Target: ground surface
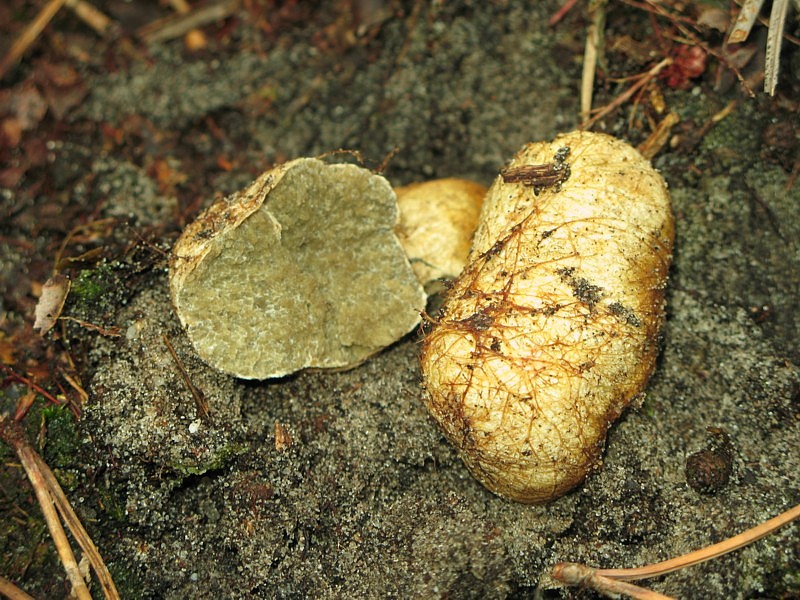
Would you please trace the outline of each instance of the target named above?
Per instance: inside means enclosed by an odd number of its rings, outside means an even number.
[[[17,139],[4,127],[0,243],[0,352],[5,366],[81,406],[81,421],[38,400],[25,423],[58,475],[127,598],[260,597],[416,597],[489,598],[594,597],[590,592],[561,589],[546,573],[560,559],[620,568],[661,560],[731,536],[800,502],[800,352],[800,187],[795,182],[798,156],[798,53],[787,47],[778,97],[749,97],[713,59],[695,81],[657,80],[669,108],[681,116],[673,142],[653,159],[672,189],[677,235],[662,356],[641,407],[629,410],[610,432],[603,468],[570,494],[546,506],[522,506],[496,498],[473,480],[426,413],[421,400],[418,335],[411,335],[352,371],[305,373],[265,383],[242,382],[209,370],[195,355],[170,307],[165,254],[186,222],[214,199],[239,189],[276,161],[343,148],[358,150],[372,168],[397,148],[384,173],[394,184],[457,175],[488,183],[521,144],[576,127],[585,18],[576,7],[555,28],[546,26],[558,3],[499,1],[431,3],[355,2],[362,15],[354,21],[346,4],[245,6],[223,24],[208,27],[208,46],[192,54],[178,40],[145,49],[136,40],[107,45],[69,16],[57,17],[38,49],[5,79],[4,112],[28,118]],[[729,556],[648,582],[654,589],[681,598],[785,598],[800,595],[800,538],[796,524]],[[32,495],[11,453],[2,447],[0,573],[38,597],[62,597],[68,592]],[[63,314],[85,322],[63,321],[42,340],[31,329],[37,294],[56,263],[74,282]],[[595,126],[639,144],[651,131],[645,114],[660,120],[647,95]],[[608,18],[609,42],[640,28],[653,41],[653,23],[667,32],[671,26],[629,6],[615,6]],[[644,59],[629,46],[608,55],[610,74],[637,74],[660,58],[654,41]],[[163,338],[170,338],[191,379],[209,401],[211,420],[201,419]],[[713,493],[701,493],[703,474],[687,468],[688,457],[709,447]],[[6,370],[0,408],[9,413],[28,388]],[[121,3],[107,8],[131,29],[156,14],[125,14]],[[611,101],[626,85],[600,80],[595,105]],[[732,102],[731,110],[717,123],[710,118]],[[719,46],[720,35],[708,30],[703,38]]]

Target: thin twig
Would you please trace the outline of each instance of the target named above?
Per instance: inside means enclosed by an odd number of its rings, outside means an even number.
[[[559,9],[553,14],[551,16],[548,21],[548,26],[553,27],[561,21],[564,17],[573,7],[576,4],[577,0],[566,0],[560,9]]]
[[[74,14],[95,31],[100,37],[109,37],[117,34],[120,30],[119,24],[90,4],[83,0],[66,0],[66,6],[75,13]]]
[[[648,71],[640,76],[638,81],[632,85],[624,92],[618,96],[610,103],[598,110],[596,114],[589,119],[583,122],[580,126],[581,129],[589,129],[592,125],[628,100],[632,96],[641,88],[651,81],[658,73],[673,62],[669,57],[662,60]]]
[[[137,36],[146,44],[153,44],[180,37],[192,30],[227,18],[237,10],[239,5],[239,0],[216,0],[203,5],[195,7],[188,13],[176,13],[167,17],[154,21],[140,28],[137,32]]]
[[[689,29],[688,25],[696,28],[695,22],[685,16],[674,14],[653,0],[645,0],[642,2],[635,0],[621,0],[626,4],[665,18],[672,22],[676,28],[688,41],[698,46],[708,54],[713,56],[736,76],[742,85],[745,92],[751,97],[755,97],[755,93],[751,88],[738,67],[720,50],[714,49],[704,42],[699,36]]]
[[[72,508],[67,498],[49,467],[27,441],[23,427],[16,421],[0,416],[0,438],[15,451],[33,487],[57,550],[72,585],[74,594],[81,600],[92,600],[84,581],[60,520],[59,514],[89,560],[97,576],[106,598],[110,600],[119,600],[119,596],[112,578],[100,554]]]
[[[87,233],[93,230],[100,230],[100,228],[112,228],[119,220],[115,218],[106,218],[74,226],[65,237],[57,250],[54,257],[54,264],[58,270],[58,266],[62,261],[62,257],[68,246],[74,237],[81,233]],[[82,256],[86,256],[85,252]]]
[[[724,555],[756,541],[771,533],[780,527],[800,517],[800,504],[769,520],[740,534],[699,550],[671,559],[642,567],[626,569],[597,569],[576,563],[558,563],[551,569],[551,577],[568,585],[582,585],[604,593],[615,594],[625,593],[635,598],[651,600],[669,598],[651,590],[635,586],[625,589],[615,584],[663,575],[685,567],[693,566]]]
[[[61,517],[88,558],[97,576],[106,598],[116,600],[120,597],[110,574],[99,552],[74,511],[54,475],[42,458],[34,453],[34,457],[44,480],[53,499]]]
[[[0,369],[4,370],[13,378],[23,383],[42,395],[55,405],[61,405],[64,404],[51,394],[35,383],[30,379],[18,373],[6,365],[0,364]]]
[[[210,421],[210,413],[208,403],[203,393],[192,382],[185,368],[176,353],[171,343],[166,335],[162,335],[163,340],[181,374],[185,384],[193,396],[198,413],[201,418],[206,421]]]
[[[60,316],[59,319],[63,321],[68,321],[73,322],[84,328],[96,331],[102,336],[111,337],[121,337],[121,328],[116,326],[105,327],[98,325],[69,316]]]
[[[800,504],[785,512],[761,524],[733,537],[699,550],[671,559],[642,567],[627,569],[600,569],[596,571],[600,576],[631,581],[665,574],[686,567],[698,564],[731,552],[760,539],[782,526],[800,517]]]
[[[36,600],[32,597],[4,577],[0,576],[0,595],[4,595],[10,600]]]
[[[92,600],[82,576],[76,560],[54,506],[52,497],[49,492],[34,451],[25,441],[24,434],[4,436],[5,441],[10,441],[33,487],[47,525],[68,578],[72,586],[72,591],[79,600]],[[9,423],[5,429],[11,434],[11,429],[16,423]]]
[[[28,26],[23,30],[12,44],[4,57],[0,61],[0,79],[2,79],[12,67],[16,64],[26,51],[36,40],[44,29],[64,4],[66,0],[50,0],[42,9]]]

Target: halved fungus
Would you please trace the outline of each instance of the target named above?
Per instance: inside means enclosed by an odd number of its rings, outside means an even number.
[[[263,174],[247,188],[210,207],[186,228],[174,247],[170,267],[170,287],[173,304],[199,356],[211,366],[241,378],[260,379],[282,376],[304,368],[348,368],[356,365],[412,330],[418,323],[426,298],[393,231],[399,217],[395,194],[385,178],[350,164],[327,164],[314,158],[292,160]]]

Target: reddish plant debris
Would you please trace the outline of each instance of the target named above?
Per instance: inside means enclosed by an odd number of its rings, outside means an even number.
[[[673,59],[673,63],[661,72],[660,77],[670,88],[684,89],[688,87],[692,79],[697,78],[705,72],[707,65],[707,55],[705,51],[698,46],[691,46],[681,45],[672,53]]]

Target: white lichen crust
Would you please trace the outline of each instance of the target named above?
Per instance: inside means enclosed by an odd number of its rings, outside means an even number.
[[[564,182],[538,188],[523,182],[506,182],[499,175],[487,194],[467,266],[449,292],[440,319],[424,342],[422,361],[428,408],[475,477],[496,494],[524,503],[544,502],[560,496],[581,481],[598,462],[608,427],[642,390],[654,369],[664,312],[664,290],[670,265],[674,228],[668,193],[662,177],[632,147],[607,135],[575,131],[558,137],[552,142],[526,145],[508,167],[551,164],[561,148],[568,148],[569,177]]]

